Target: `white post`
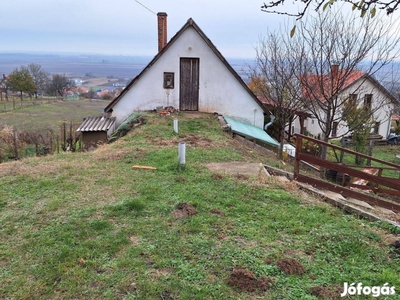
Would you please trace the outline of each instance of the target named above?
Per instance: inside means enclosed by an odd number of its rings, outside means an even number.
[[[178,133],[178,119],[174,119],[173,122],[173,126],[175,134],[176,133]]]
[[[185,144],[184,142],[180,142],[178,148],[178,162],[179,166],[184,166],[186,162],[185,157]]]

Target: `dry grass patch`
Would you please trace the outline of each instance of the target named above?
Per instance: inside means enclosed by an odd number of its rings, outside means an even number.
[[[49,174],[53,174],[57,173],[57,171],[61,169],[60,165],[55,165],[52,161],[51,163],[47,163],[42,159],[34,157],[36,158],[28,158],[23,161],[17,161],[7,162],[0,164],[0,176],[9,176],[30,175],[28,176],[36,175]],[[64,162],[60,162],[63,164]]]
[[[60,173],[64,173],[67,169],[73,170],[78,168],[87,168],[91,166],[92,162],[86,159],[80,155],[75,157],[74,153],[60,153],[62,154],[43,157],[32,157],[17,161],[8,162],[0,164],[0,176],[13,176],[26,175],[34,177],[39,177],[43,175],[56,175]]]
[[[138,237],[134,235],[133,235],[129,237],[129,239],[131,243],[133,246],[137,246],[141,244],[140,241],[139,237]]]
[[[164,148],[169,148],[176,147],[180,142],[184,142],[187,146],[194,149],[198,148],[205,149],[210,149],[215,148],[226,147],[229,143],[222,141],[214,141],[207,137],[202,137],[195,134],[182,134],[178,136],[174,136],[170,138],[163,138],[159,137],[155,138],[153,137],[149,137],[148,142],[154,146],[153,148],[159,149]]]
[[[155,280],[159,280],[159,279],[167,276],[173,272],[173,269],[171,268],[162,268],[160,269],[156,269],[150,270],[148,271],[148,275],[151,279]]]
[[[109,146],[103,145],[105,146],[100,146],[95,150],[92,153],[94,159],[100,161],[115,161],[123,159],[126,155],[130,154],[133,150],[129,149],[114,150]],[[135,151],[141,150],[139,149],[135,149]]]

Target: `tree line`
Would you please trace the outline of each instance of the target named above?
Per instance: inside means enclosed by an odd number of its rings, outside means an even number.
[[[74,82],[62,74],[50,74],[42,69],[41,65],[32,63],[27,66],[21,66],[20,68],[16,68],[7,76],[3,75],[3,77],[0,81],[0,94],[5,93],[6,100],[8,100],[8,95],[10,91],[14,92],[18,92],[21,100],[22,101],[24,93],[30,95],[28,96],[37,98],[39,94],[45,94],[49,96],[63,97],[67,92],[76,87]]]

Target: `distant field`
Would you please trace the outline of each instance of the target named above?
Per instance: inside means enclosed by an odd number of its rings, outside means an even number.
[[[100,115],[102,109],[106,107],[109,101],[99,100],[97,101],[85,99],[83,100],[75,100],[57,101],[53,103],[39,104],[20,107],[15,110],[0,113],[0,126],[7,126],[12,127],[18,130],[29,132],[37,132],[45,130],[53,130],[57,133],[60,129],[60,125],[64,122],[68,122],[78,123],[82,121],[84,117]],[[0,105],[1,106],[5,105],[3,100]]]
[[[146,57],[136,56],[135,57],[129,56],[86,55],[74,54],[64,55],[66,54],[45,54],[23,53],[0,53],[0,74],[9,74],[16,68],[32,63],[41,65],[43,70],[52,74],[64,74],[68,77],[81,77],[88,73],[97,77],[103,77],[112,76],[120,78],[134,78],[147,64],[151,60],[150,56]]]

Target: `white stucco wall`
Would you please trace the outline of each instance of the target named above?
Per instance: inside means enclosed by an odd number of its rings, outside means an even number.
[[[364,105],[364,98],[365,94],[372,94],[372,109],[374,112],[374,117],[375,121],[380,123],[378,134],[382,135],[384,139],[389,134],[391,122],[390,121],[392,108],[393,110],[393,105],[388,97],[384,94],[368,79],[345,90],[340,95],[347,98],[351,94],[358,94],[357,100],[360,107]],[[304,123],[306,129],[315,136],[322,133],[322,131],[318,123],[317,119],[309,118]],[[349,135],[347,126],[345,122],[341,120],[341,113],[339,109],[337,113],[336,118],[340,120],[339,122],[336,136],[340,137],[344,135]],[[297,118],[295,121],[295,127],[300,128],[299,121]]]
[[[152,110],[159,106],[172,106],[179,109],[179,98],[180,58],[199,58],[199,111],[212,113],[216,112],[262,128],[264,125],[263,109],[249,94],[204,41],[193,27],[188,27],[157,61],[149,68],[120,100],[113,108],[113,116],[117,117],[117,126],[129,116],[133,111]],[[174,72],[174,89],[163,89],[163,76],[164,72]]]

